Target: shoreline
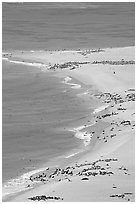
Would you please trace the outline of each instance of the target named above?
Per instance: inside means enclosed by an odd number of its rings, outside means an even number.
[[[78,48],[74,49],[76,48],[69,49],[65,48],[67,49],[63,48],[65,49],[46,49],[48,50],[44,49],[40,49],[28,50],[12,49],[4,49],[2,53],[3,54],[8,54],[8,52],[15,52],[13,51],[18,52],[29,52],[33,53],[37,51],[42,52],[57,52],[61,51],[65,52],[74,51],[78,51],[93,50],[104,49],[108,49],[123,48],[128,48],[135,47],[135,45],[130,45],[128,46],[121,46],[117,47],[119,46],[113,47],[115,46],[107,47],[94,47],[90,48],[92,47],[84,48]]]
[[[50,163],[54,162],[54,160],[60,162],[65,164],[70,162],[70,161],[75,159],[75,156],[78,157],[76,156],[80,157],[80,155],[85,153],[87,150],[88,152],[90,147],[87,148],[86,146],[90,144],[92,136],[93,136],[92,133],[88,134],[86,133],[88,132],[82,132],[81,130],[89,127],[95,125],[95,122],[86,125],[85,122],[83,126],[78,126],[80,127],[68,129],[68,131],[75,132],[74,137],[79,138],[77,139],[85,141],[83,142],[82,143],[78,149],[72,149],[70,152],[66,153],[64,157],[60,156],[51,159],[45,164],[43,164],[48,166],[48,168],[50,167]],[[11,186],[14,185],[14,180],[15,182],[15,185],[14,188],[18,187],[17,188],[17,192],[10,192],[10,194],[3,194],[3,199],[4,201],[9,199],[15,196],[23,193],[26,192],[31,189],[32,188],[33,190],[33,184],[30,188],[30,189],[26,189],[26,185],[28,186],[30,185],[29,180],[30,177],[36,174],[38,174],[44,171],[46,167],[41,167],[31,171],[30,171],[19,176],[4,183],[7,187],[11,185]],[[78,86],[78,90],[82,86],[77,84],[71,83],[67,83],[67,80],[65,79],[69,79],[68,81],[72,80],[72,77],[71,79],[66,77],[62,82],[65,83],[70,86],[70,89]],[[21,184],[21,188],[19,191],[19,188],[18,183]],[[87,118],[85,115],[86,120],[92,117],[87,116]],[[36,182],[36,188],[37,186],[38,185],[42,185]],[[57,164],[53,164],[53,168]],[[34,189],[35,187],[35,182],[34,184]],[[87,134],[85,137],[85,133]],[[15,181],[19,181],[20,182],[17,182]],[[64,164],[63,165],[64,167]]]
[[[107,198],[106,195],[99,197],[99,192],[102,188],[99,185],[101,179],[103,186],[106,182],[111,183],[115,181],[118,183],[119,173],[115,173],[120,165],[119,158],[122,158],[122,162],[127,163],[128,167],[133,169],[134,164],[133,151],[127,156],[132,156],[131,161],[127,161],[126,156],[122,153],[118,153],[122,151],[121,147],[129,151],[127,148],[127,142],[131,140],[131,147],[134,152],[133,144],[134,134],[134,118],[133,114],[134,110],[134,80],[133,82],[134,71],[130,72],[130,67],[135,65],[128,65],[129,69],[126,65],[120,65],[109,67],[106,65],[92,65],[92,63],[80,65],[72,71],[70,67],[61,71],[56,69],[55,74],[58,77],[66,77],[65,83],[72,87],[79,87],[75,84],[70,82],[73,78],[87,85],[92,85],[93,93],[89,92],[87,94],[91,99],[96,98],[102,105],[96,108],[93,113],[96,122],[94,131],[94,125],[92,126],[85,124],[80,127],[74,128],[72,131],[80,135],[81,139],[85,136],[80,134],[81,129],[84,135],[83,129],[87,128],[87,131],[94,132],[92,137],[87,132],[87,140],[91,145],[88,150],[86,155],[78,156],[80,155],[75,154],[74,158],[70,161],[68,169],[72,169],[66,175],[66,177],[62,178],[61,172],[66,170],[67,167],[63,167],[60,171],[56,169],[53,173],[57,179],[52,179],[57,182],[58,189],[53,183],[52,187],[48,189],[44,184],[35,190],[35,188],[25,193],[18,195],[11,199],[11,201],[28,201],[28,197],[30,193],[31,198],[37,199],[56,200],[55,197],[51,198],[44,197],[42,198],[35,198],[36,194],[49,193],[50,195],[54,195],[53,190],[55,188],[57,194],[66,201],[79,201],[77,197],[71,189],[70,194],[70,199],[66,192],[70,185],[73,190],[77,186],[81,194],[80,199],[84,194],[85,201],[92,200],[93,195],[93,200],[98,201],[102,199],[101,201],[114,201],[113,199],[117,199],[116,201],[121,201],[121,197],[126,200],[134,200],[134,184],[133,180],[134,176],[134,172],[130,173],[132,182],[130,194],[124,194],[125,192],[121,191],[122,187],[120,187],[121,190],[114,195],[111,190],[107,189],[110,195]],[[112,53],[100,52],[98,57],[98,53],[91,53],[84,56],[80,54],[77,56],[68,56],[58,59],[59,52],[51,64],[65,62],[69,59],[77,59],[81,62],[86,60],[92,62],[97,59],[103,59],[103,57],[114,59],[123,59],[122,55],[125,51],[124,59],[127,55],[127,60],[134,59],[134,53],[130,51],[131,47],[123,50],[121,56],[117,55],[115,49],[111,48]],[[118,163],[118,166],[108,164],[114,171],[109,171],[104,166],[107,161],[105,160],[108,159],[110,163]],[[87,193],[82,189],[89,186],[92,187],[95,185],[99,186],[92,192]],[[110,175],[109,179],[102,179],[99,175]],[[45,56],[43,55],[41,59],[38,55],[38,60],[42,59],[42,63],[46,62]],[[99,172],[95,165],[98,161],[100,165]],[[90,168],[95,172],[91,171],[88,177],[84,172],[89,172]],[[89,179],[89,176],[94,176],[95,182]],[[78,176],[85,176],[83,179],[79,180]],[[84,170],[86,165],[89,166],[89,170]],[[121,175],[121,185],[126,179],[122,181],[123,177]],[[89,165],[86,164],[85,160],[88,160]],[[119,51],[121,54],[121,48],[117,48]],[[83,182],[87,182],[84,187],[83,186]],[[91,140],[95,140],[93,145]],[[79,168],[77,163],[78,163],[81,163]],[[126,185],[122,189],[126,189]],[[132,137],[129,137],[129,132]],[[124,78],[123,79],[123,73],[124,71]],[[40,179],[44,178],[43,175]],[[106,83],[106,77],[108,80]],[[70,181],[71,185],[68,184]],[[124,66],[125,72],[123,69]],[[117,158],[114,156],[117,155]],[[58,180],[61,179],[61,182]],[[104,168],[102,172],[102,168]]]
[[[76,49],[72,49],[64,50],[66,49],[50,50],[10,50],[12,51],[8,50],[2,51],[2,60],[8,60],[12,62],[15,63],[20,63],[22,64],[29,63],[25,65],[30,65],[30,67],[33,63],[35,67],[35,61],[32,57],[33,61],[29,62],[31,61],[29,59],[25,58],[29,61],[24,61],[22,57],[25,54],[30,54],[29,57],[31,60],[31,56],[33,57],[33,54],[40,54],[41,56],[40,58],[41,62],[42,63],[37,62],[39,67],[39,65],[43,65],[42,66],[47,65],[42,62],[45,62],[42,55],[43,55],[43,53],[47,54],[51,54],[62,53],[66,54],[73,53],[79,53],[83,55],[87,55],[101,53],[107,51],[105,50],[109,50],[128,49],[134,48],[135,50],[135,45],[133,46],[119,47],[115,47],[97,48],[88,48],[80,49],[82,48]],[[12,59],[16,58],[21,60],[9,60],[10,59],[14,58]],[[17,53],[17,57],[16,55]],[[13,56],[14,55],[16,56]]]
[[[26,186],[26,185],[30,185],[28,181],[30,176],[34,175],[36,173],[40,173],[46,168],[44,167],[40,167],[26,173],[22,174],[17,177],[13,179],[7,180],[9,181],[4,182],[4,185],[8,185],[7,186],[7,191],[9,187],[9,191],[10,191],[10,185],[11,187],[11,191],[12,191],[12,185],[13,185],[15,192],[10,192],[8,193],[10,194],[3,194],[3,200],[8,199],[10,198],[8,197],[13,197],[19,194],[25,192],[23,191],[27,191]],[[62,164],[63,160],[70,160],[72,156],[73,157],[74,157],[80,154],[80,155],[87,151],[85,148],[85,145],[83,145],[83,140],[86,144],[88,140],[88,146],[90,143],[91,138],[89,141],[89,139],[91,134],[90,133],[86,140],[86,137],[84,140],[84,132],[83,134],[81,130],[81,133],[83,136],[81,144],[78,149],[73,149],[67,153],[66,153],[64,157],[60,156],[50,159],[48,163],[41,165],[47,165],[51,162],[52,164],[52,161],[57,160],[59,159],[59,163],[61,159],[62,160],[61,162]],[[68,79],[69,79],[68,81],[73,80],[74,82],[74,79],[65,77],[60,83],[64,83],[70,87],[70,91],[74,89],[80,89],[81,87],[81,85],[74,83],[68,83],[67,80]],[[74,133],[74,137],[78,138],[80,140],[82,139],[80,138],[75,135],[75,131],[73,131]],[[85,116],[86,120],[90,116]],[[71,131],[73,130],[68,129],[67,132]],[[70,161],[65,161],[65,163],[68,163]],[[83,128],[86,128],[86,125],[84,125]],[[90,126],[95,124],[91,124],[87,126]],[[39,185],[39,183],[36,183],[36,185]],[[5,188],[6,186],[2,186]],[[20,185],[20,186],[17,185],[21,184]],[[77,98],[77,93],[76,96]],[[79,123],[81,123],[80,121]],[[16,191],[17,189],[17,193]],[[82,128],[81,129],[82,131]],[[19,189],[20,188],[22,189]]]

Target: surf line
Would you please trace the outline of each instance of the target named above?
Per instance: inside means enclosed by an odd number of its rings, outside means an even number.
[[[40,63],[27,62],[21,61],[10,60],[7,58],[3,57],[2,60],[8,61],[8,62],[16,64],[20,64],[24,65],[37,67],[42,68],[46,68],[47,67],[46,64]]]
[[[38,173],[45,171],[49,169],[49,167],[45,167],[38,169],[25,173],[22,175],[13,179],[11,179],[3,184],[2,189],[2,196],[3,198],[9,195],[10,195],[21,192],[22,191],[24,191],[30,189],[34,188],[34,185],[40,183],[40,181],[33,181],[33,183],[31,182],[30,177],[31,176],[32,176]],[[27,186],[29,186],[29,188],[27,189]]]
[[[72,78],[68,76],[65,78],[64,79],[62,82],[63,83],[71,86],[71,88],[76,89],[82,88],[81,87],[81,85],[73,83],[69,83],[70,80],[71,82]]]

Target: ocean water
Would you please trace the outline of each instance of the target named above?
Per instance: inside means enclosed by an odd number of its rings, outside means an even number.
[[[3,172],[3,182],[29,171],[35,169],[52,158],[60,155],[64,155],[72,149],[76,148],[82,144],[80,140],[74,137],[75,134],[65,129],[69,127],[72,127],[75,122],[88,113],[88,108],[84,106],[82,100],[75,95],[80,91],[71,88],[66,84],[62,83],[60,78],[53,76],[53,73],[49,73],[43,72],[37,68],[15,64],[3,61],[2,84],[3,82],[2,91],[2,131],[3,135],[2,140],[3,166],[2,164]]]
[[[135,37],[135,3],[131,2],[93,2],[85,3],[80,2],[74,3],[75,2],[67,3],[48,2],[46,3],[27,2],[25,3],[2,3],[2,30],[3,38],[2,40],[3,50],[12,49],[26,50],[35,49],[60,49],[65,48],[67,49],[76,48],[109,47],[129,46],[134,45]]]

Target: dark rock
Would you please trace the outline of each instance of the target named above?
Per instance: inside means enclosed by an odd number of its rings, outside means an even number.
[[[89,178],[83,178],[80,180],[89,180]]]

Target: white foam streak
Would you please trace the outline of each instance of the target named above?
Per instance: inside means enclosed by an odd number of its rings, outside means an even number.
[[[3,58],[1,59],[11,62],[9,63],[20,64],[30,66],[44,68],[46,68],[46,64],[39,63],[27,62],[20,61],[10,60],[7,58]]]
[[[94,123],[87,125],[83,125],[76,128],[71,129],[69,130],[75,132],[75,137],[81,140],[84,140],[84,142],[83,142],[85,146],[89,145],[92,137],[92,134],[87,132],[88,131],[84,131],[84,132],[80,130],[84,130],[83,129],[91,126],[95,124],[95,121]]]
[[[69,158],[74,156],[84,151],[78,151],[80,152],[73,153],[65,157],[65,158]]]
[[[72,83],[70,83],[68,82],[72,80],[72,78],[67,76],[63,81],[62,83],[64,83],[73,87],[70,88],[77,89],[81,88],[81,85]]]
[[[78,96],[88,95],[89,93],[88,89],[87,91],[82,93],[78,94]]]
[[[8,61],[8,58],[4,58],[3,56],[2,60],[4,60]]]
[[[93,114],[95,114],[102,111],[106,109],[109,105],[104,105],[94,110]]]

